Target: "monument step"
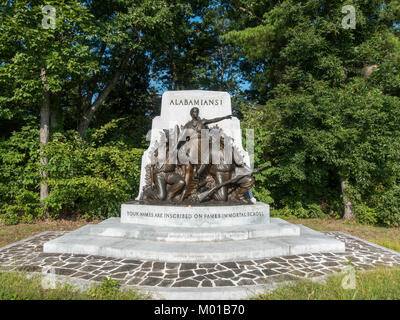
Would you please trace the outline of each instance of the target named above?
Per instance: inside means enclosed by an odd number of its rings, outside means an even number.
[[[224,241],[237,240],[245,240],[257,238],[266,238],[284,236],[300,236],[300,227],[280,219],[271,219],[271,223],[268,223],[256,225],[252,224],[248,225],[224,227],[197,228],[183,227],[157,227],[146,225],[121,223],[120,218],[110,218],[103,222],[90,228],[89,234],[94,236],[117,237],[130,239],[151,240],[155,241],[178,242]]]
[[[89,234],[92,226],[88,225],[44,244],[43,252],[52,253],[85,254],[128,259],[151,260],[170,262],[187,262],[196,263],[217,262],[236,261],[267,258],[279,256],[324,252],[345,252],[345,243],[300,225],[300,236],[293,236],[266,238],[262,238],[234,241],[208,242],[170,242],[130,239],[119,237],[108,237]]]

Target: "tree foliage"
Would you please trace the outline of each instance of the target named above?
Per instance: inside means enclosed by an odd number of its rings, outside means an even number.
[[[344,200],[344,207],[352,201],[354,206],[363,203],[375,208],[380,205],[376,201],[377,195],[397,189],[399,184],[400,102],[398,93],[399,83],[399,30],[395,19],[398,15],[398,2],[368,1],[353,1],[356,12],[356,29],[344,29],[341,24],[342,17],[341,7],[348,3],[341,1],[282,1],[264,12],[262,21],[256,26],[228,33],[225,38],[239,46],[248,61],[258,66],[258,72],[251,70],[253,78],[252,87],[258,94],[258,107],[246,110],[248,124],[257,128],[259,132],[269,132],[259,157],[270,159],[273,169],[269,171],[266,182],[279,206],[295,206],[297,202],[327,204],[329,209],[341,212],[339,199]],[[395,205],[383,210],[393,210],[397,213],[389,222],[378,219],[382,223],[399,225],[400,221],[399,207]],[[365,68],[376,66],[371,74],[365,75]]]

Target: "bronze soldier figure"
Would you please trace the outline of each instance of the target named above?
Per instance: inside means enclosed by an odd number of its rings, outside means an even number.
[[[193,119],[186,123],[178,140],[182,144],[183,137],[186,137],[186,141],[183,146],[180,146],[179,152],[185,154],[188,159],[187,163],[185,165],[185,183],[186,187],[182,193],[181,200],[182,202],[189,193],[189,186],[193,184],[192,180],[198,176],[198,171],[204,171],[206,164],[201,163],[202,156],[201,147],[201,129],[208,129],[207,125],[213,123],[232,118],[231,115],[209,119],[201,119],[199,116],[199,110],[196,106],[190,110],[190,114]],[[200,158],[200,166],[198,164]],[[208,144],[208,141],[204,142]]]
[[[233,145],[230,137],[225,135],[221,129],[210,130],[206,125],[231,118],[231,115],[212,119],[199,119],[199,108],[192,108],[190,112],[192,120],[186,123],[183,132],[179,135],[178,144],[178,150],[169,148],[175,148],[176,144],[169,130],[164,129],[166,150],[162,152],[160,148],[152,154],[152,159],[146,170],[146,183],[142,199],[156,202],[161,201],[176,201],[181,202],[185,200],[191,203],[200,203],[207,200],[212,200],[220,202],[234,202],[247,203],[251,200],[245,196],[254,184],[255,180],[251,175],[263,170],[266,166],[253,170],[247,167],[241,154]],[[178,164],[168,162],[169,154],[177,151],[187,156],[185,161],[179,156]],[[206,135],[202,135],[202,129],[206,129]],[[174,137],[180,130],[176,127]],[[199,165],[197,158],[202,160]],[[187,137],[186,142],[181,140]],[[207,150],[200,149],[206,146]]]
[[[151,171],[150,175],[151,177],[151,188],[145,192],[144,199],[159,200],[159,201],[170,200],[185,186],[185,181],[180,175],[175,172],[176,165],[168,162],[169,148],[169,144],[167,139],[166,150],[166,158],[163,157],[158,154],[158,150],[155,151],[150,169]]]
[[[233,189],[229,197],[230,201],[246,202],[245,194],[251,189],[254,184],[255,180],[251,175],[253,171],[249,168],[247,168],[242,158],[239,154],[234,146],[230,146],[232,154],[227,159],[224,151],[225,141],[224,137],[222,135],[220,141],[220,146],[219,151],[217,148],[214,158],[219,157],[219,163],[214,163],[210,165],[209,172],[215,180],[216,185],[222,185],[212,194],[212,198],[218,201],[228,201],[228,190],[229,184],[224,184],[232,179],[235,170],[238,166],[242,171],[246,171],[246,173],[241,173],[242,177],[236,180],[232,183]]]

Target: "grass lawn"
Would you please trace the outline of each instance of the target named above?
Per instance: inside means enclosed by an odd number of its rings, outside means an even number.
[[[38,275],[28,279],[24,273],[0,272],[0,300],[143,300],[150,299],[150,297],[135,290],[120,290],[118,282],[110,279],[105,280],[99,285],[91,287],[87,292],[81,292],[68,285],[59,286],[54,289],[44,289],[41,282],[41,279]]]
[[[343,220],[336,220],[329,218],[324,219],[288,219],[289,222],[301,224],[318,231],[341,231],[355,236],[400,252],[400,228],[390,228],[364,225],[354,222],[347,222]]]
[[[67,220],[45,221],[38,221],[34,223],[30,224],[26,224],[22,223],[17,225],[6,226],[0,223],[0,248],[6,245],[29,237],[46,231],[67,230],[74,230],[85,225],[89,223],[95,224],[100,222],[100,220],[91,221],[89,222],[85,220],[81,219],[82,220]]]
[[[271,292],[254,297],[255,300],[400,300],[400,268],[382,269],[384,268],[361,273],[356,272],[355,289],[344,289],[342,286],[342,281],[345,275],[337,276],[332,276],[326,279],[326,283],[322,283],[303,280],[304,281],[298,281],[294,284],[281,287]]]
[[[362,273],[356,272],[355,289],[345,289],[341,286],[344,275],[338,276],[332,276],[326,279],[326,283],[319,283],[305,280],[299,281],[292,285],[286,285],[277,289],[272,292],[267,292],[252,298],[254,300],[362,300],[400,300],[400,268],[392,268],[390,269],[382,268]],[[152,298],[136,290],[120,290],[117,282],[113,280],[106,280],[101,284],[93,287],[87,292],[81,292],[67,285],[53,289],[44,289],[41,284],[41,279],[37,276],[27,279],[23,273],[0,272],[0,300],[144,300]]]

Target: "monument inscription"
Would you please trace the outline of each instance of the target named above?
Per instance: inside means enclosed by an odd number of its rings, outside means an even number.
[[[223,99],[171,99],[169,104],[175,106],[221,106],[223,103]]]
[[[197,213],[193,215],[184,214],[170,213],[159,213],[147,212],[127,211],[127,217],[152,217],[166,219],[215,219],[232,218],[241,217],[260,216],[264,216],[265,214],[264,212],[258,211],[247,212],[225,213],[222,214],[218,213],[207,214]]]
[[[146,205],[138,202],[122,204],[121,209],[121,223],[131,223],[143,225],[162,226],[201,227],[229,226],[252,225],[262,223],[269,223],[269,206],[263,203],[248,205],[214,206],[190,206],[192,207],[183,206]]]
[[[192,107],[200,107],[201,109],[202,117],[207,118],[212,118],[225,116],[232,113],[231,103],[229,94],[225,92],[206,91],[194,90],[189,90],[185,91],[168,91],[163,94],[162,99],[161,113],[160,116],[164,124],[170,122],[173,128],[173,124],[183,125],[191,120],[189,112]]]

